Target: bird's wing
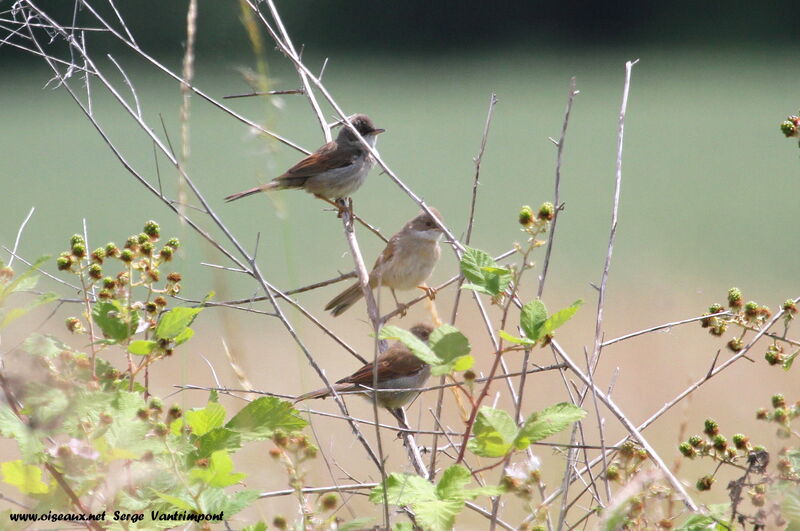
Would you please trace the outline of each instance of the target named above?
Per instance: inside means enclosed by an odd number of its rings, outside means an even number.
[[[332,169],[342,168],[353,164],[360,154],[360,149],[356,148],[341,148],[333,141],[326,144],[319,149],[296,164],[276,179],[300,177],[310,177]]]
[[[371,283],[377,283],[378,277],[381,273],[382,269],[393,259],[398,249],[398,238],[396,234],[390,239],[385,248],[375,261],[370,276]]]
[[[379,380],[383,381],[404,376],[409,376],[414,374],[423,369],[426,364],[421,360],[415,356],[401,343],[394,343],[386,352],[379,357],[378,361],[378,368]],[[363,366],[350,376],[339,381],[336,383],[349,383],[368,387],[372,387],[373,383],[373,368],[374,364],[371,362]]]

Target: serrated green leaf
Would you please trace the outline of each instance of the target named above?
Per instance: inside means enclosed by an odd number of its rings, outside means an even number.
[[[531,414],[526,420],[519,432],[519,437],[525,437],[532,443],[546,438],[565,429],[575,422],[580,420],[586,415],[586,411],[570,403],[563,402],[549,407],[539,412]]]
[[[162,492],[154,491],[157,496],[168,503],[177,508],[188,511],[194,511],[195,509],[191,502],[187,500],[168,494]]]
[[[541,300],[537,299],[528,303],[523,306],[520,317],[520,326],[528,339],[534,341],[538,341],[543,336],[542,331],[544,325],[547,320],[547,311],[545,305]]]
[[[38,307],[58,299],[57,295],[53,293],[47,293],[38,297],[33,301],[22,307],[12,308],[2,315],[2,319],[0,319],[0,329],[8,325],[15,320],[23,316]]]
[[[235,484],[243,480],[247,474],[239,473],[233,473],[233,462],[227,451],[221,450],[212,453],[208,460],[208,465],[204,467],[195,467],[190,470],[189,477],[194,480],[202,482],[209,486],[222,488]]]
[[[218,403],[210,402],[205,408],[186,411],[184,415],[185,423],[192,428],[192,433],[199,437],[203,436],[210,431],[223,425],[226,412],[224,407]]]
[[[176,307],[162,315],[156,328],[155,333],[156,337],[160,339],[174,339],[180,335],[193,321],[203,308]]]
[[[184,343],[193,337],[195,331],[191,328],[187,327],[173,339],[176,345],[179,345]]]
[[[443,500],[436,499],[414,504],[413,508],[417,522],[426,530],[431,531],[450,531],[453,529],[455,518],[463,508],[464,502],[456,500]]]
[[[477,414],[473,429],[473,436],[468,443],[468,448],[472,453],[484,457],[503,457],[512,449],[519,430],[514,420],[509,413],[503,410],[482,406]]]
[[[128,346],[128,352],[135,355],[145,356],[150,355],[153,351],[158,345],[157,342],[150,340],[136,340],[131,342]]]
[[[500,337],[507,341],[515,344],[519,344],[532,346],[536,344],[536,341],[533,341],[527,338],[519,337],[514,336],[502,330],[501,329],[498,333]]]
[[[273,435],[274,431],[279,429],[291,433],[302,429],[307,425],[307,421],[300,417],[298,412],[289,402],[283,401],[275,397],[261,397],[249,403],[241,410],[227,423],[225,427],[241,434],[243,441],[263,439],[267,439]]]
[[[95,303],[92,309],[92,318],[98,325],[106,337],[118,342],[123,341],[135,333],[138,323],[138,312],[131,312],[130,317],[130,323],[126,322],[126,315],[119,301],[113,300],[109,301],[102,301]]]
[[[227,428],[220,427],[211,430],[200,437],[196,442],[197,450],[195,453],[196,458],[204,458],[210,456],[213,452],[221,450],[234,450],[241,447],[241,435]]]
[[[21,493],[26,495],[33,494],[44,494],[50,491],[49,486],[41,480],[42,472],[38,466],[28,465],[21,460],[0,463],[0,474],[2,472],[3,482],[15,486]]]
[[[391,473],[387,478],[385,483],[386,487],[385,491],[387,500],[389,504],[400,506],[411,505],[418,502],[436,499],[436,491],[434,485],[420,476],[394,473]],[[382,504],[384,500],[384,488],[380,485],[372,490],[369,496],[370,501],[377,504]]]
[[[209,489],[201,495],[201,500],[208,513],[217,514],[221,512],[225,515],[226,519],[230,516],[234,515],[251,504],[254,501],[259,498],[260,493],[252,490],[244,490],[229,494],[220,489]],[[208,496],[212,490],[218,492],[222,495],[212,500]]]
[[[583,300],[577,300],[570,306],[556,312],[547,318],[541,331],[541,337],[547,336],[571,319],[583,303]]]
[[[8,296],[12,293],[25,290],[32,289],[36,286],[38,279],[36,272],[44,263],[50,259],[50,256],[42,256],[34,262],[24,271],[16,275],[8,284],[4,285],[0,284],[0,304]]]
[[[0,432],[3,436],[13,438],[16,440],[23,458],[26,463],[30,463],[37,462],[44,449],[43,444],[33,431],[15,415],[11,409],[3,403],[0,407]]]
[[[398,340],[408,347],[415,356],[429,365],[439,365],[441,361],[431,348],[422,341],[411,332],[402,328],[395,326],[389,325],[381,328],[378,338],[388,340]]]
[[[471,480],[471,474],[465,467],[458,465],[452,465],[444,471],[436,487],[436,493],[438,498],[443,499],[460,499],[463,495],[465,486],[469,484]]]
[[[494,296],[497,296],[507,288],[511,281],[511,272],[506,268],[499,267],[491,256],[485,252],[477,249],[467,247],[460,262],[461,271],[469,283],[462,286],[462,289],[471,289]]]
[[[71,350],[70,347],[51,336],[47,336],[39,334],[31,334],[23,343],[22,347],[24,351],[32,355],[40,356],[49,358],[53,358],[59,355],[62,350]]]

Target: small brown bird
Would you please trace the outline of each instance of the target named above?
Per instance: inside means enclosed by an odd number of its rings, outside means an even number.
[[[369,283],[372,289],[379,285],[389,287],[397,305],[403,307],[397,300],[394,290],[408,290],[417,287],[424,290],[433,298],[433,290],[423,285],[431,274],[440,257],[439,241],[442,232],[433,217],[423,211],[417,216],[405,224],[401,231],[392,236],[383,252],[376,261],[370,274]],[[363,295],[360,284],[356,283],[341,293],[326,305],[325,310],[331,310],[332,316],[338,316],[355,304]],[[429,208],[440,221],[442,217],[436,209]]]
[[[326,200],[335,200],[350,196],[363,184],[375,161],[350,129],[343,126],[336,139],[326,144],[293,166],[283,174],[264,184],[248,190],[227,196],[225,200],[229,202],[263,191],[289,189],[302,189]],[[356,114],[347,118],[368,144],[374,147],[377,141],[377,136],[385,129],[375,128],[370,118],[363,114]]]
[[[377,393],[378,404],[388,409],[401,408],[415,398],[420,392],[409,390],[423,386],[430,374],[430,366],[418,358],[400,341],[396,341],[383,353],[377,358],[377,389],[382,391]],[[370,362],[351,375],[336,382],[333,386],[337,393],[359,392],[359,395],[371,401],[373,397],[373,371],[374,363]],[[412,333],[422,341],[427,342],[433,328],[425,324],[417,324],[411,329]],[[308,399],[325,398],[332,394],[326,387],[298,396],[295,403]],[[395,393],[387,390],[398,389]]]

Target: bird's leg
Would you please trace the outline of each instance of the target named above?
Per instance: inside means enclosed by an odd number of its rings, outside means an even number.
[[[417,288],[423,290],[428,298],[431,300],[434,300],[436,296],[437,291],[435,288],[427,286],[428,285],[424,284],[421,286],[417,286]]]
[[[400,311],[400,315],[401,317],[405,317],[408,307],[407,305],[399,302],[396,296],[395,290],[390,288],[391,293],[399,311]]]
[[[334,201],[324,196],[318,194],[314,194],[317,198],[335,207],[338,211],[337,218],[341,218],[344,212],[348,210],[347,204],[346,204],[344,199],[341,198]],[[352,200],[350,199],[351,204],[349,210],[352,214]]]

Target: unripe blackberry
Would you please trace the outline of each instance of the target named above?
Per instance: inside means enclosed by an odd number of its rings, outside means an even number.
[[[713,476],[708,475],[699,479],[696,484],[696,488],[700,491],[706,491],[710,490],[711,486],[712,486],[715,480]]]
[[[163,403],[161,399],[154,397],[149,401],[149,407],[154,410],[160,413],[163,409]]]
[[[555,213],[555,209],[554,205],[550,202],[546,202],[541,205],[537,214],[537,218],[540,220],[551,221],[554,217]]]
[[[182,416],[182,409],[181,407],[177,405],[172,405],[169,410],[167,414],[169,419],[172,420],[179,418]]]
[[[109,242],[105,247],[105,255],[108,257],[118,257],[120,253],[120,251],[116,244],[113,242]]]
[[[793,299],[788,299],[782,304],[782,309],[788,314],[793,315],[797,313],[798,309]]]
[[[749,445],[749,438],[743,434],[739,433],[732,436],[732,441],[736,449],[743,450],[747,449]]]
[[[138,247],[139,243],[137,235],[132,235],[127,238],[123,248],[133,250],[138,249]]]
[[[80,243],[77,243],[72,246],[71,250],[73,256],[80,259],[85,257],[87,252],[84,244]]]
[[[85,245],[85,241],[83,236],[79,234],[74,234],[70,239],[70,245],[71,247],[77,245],[77,244],[81,244]]]
[[[141,245],[145,243],[150,241],[150,239],[148,235],[144,233],[141,233],[135,236],[138,244]]]
[[[334,509],[338,506],[339,501],[338,497],[334,494],[328,494],[323,496],[321,500],[321,505],[324,511],[330,511]]]
[[[169,432],[169,429],[165,423],[159,422],[161,423],[157,423],[154,427],[154,432],[157,436],[161,437],[165,437]]]
[[[712,419],[706,419],[704,423],[704,433],[710,437],[713,437],[719,434],[719,427],[716,421]]]
[[[140,245],[140,252],[145,256],[151,256],[153,252],[154,248],[154,247],[153,243],[149,241],[146,241]]]
[[[720,304],[717,303],[713,304],[709,307],[709,313],[714,314],[724,311],[724,307]]]
[[[134,254],[128,247],[121,252],[120,256],[120,260],[126,263],[129,263],[133,261],[134,257]]]
[[[475,380],[476,376],[475,372],[471,370],[468,370],[463,373],[463,377],[466,382],[472,382]]]
[[[781,123],[780,127],[781,131],[787,138],[789,137],[798,136],[798,127],[790,120],[786,120]]]
[[[152,314],[157,313],[158,309],[157,305],[153,302],[147,302],[145,305],[145,311],[148,313]]]
[[[160,271],[157,269],[151,269],[147,271],[147,274],[150,280],[154,282],[158,282],[160,278]]]
[[[759,305],[754,301],[748,301],[744,306],[744,312],[745,316],[752,319],[757,316],[758,312]]]
[[[732,338],[727,344],[728,349],[734,352],[739,352],[744,348],[744,344],[741,338]]]
[[[287,521],[285,517],[281,516],[276,516],[275,518],[274,516],[272,523],[275,528],[281,530],[287,529]]]
[[[81,322],[78,318],[74,317],[70,317],[65,320],[66,329],[73,333],[80,333],[83,329]]]
[[[102,267],[98,264],[91,264],[88,269],[88,273],[89,277],[95,280],[99,280],[103,278],[103,274]]]
[[[143,408],[141,408],[137,410],[136,416],[141,420],[148,420],[149,418],[149,411]]]
[[[164,307],[167,305],[167,301],[163,296],[159,296],[155,298],[153,302],[159,307]]]
[[[113,295],[112,291],[106,289],[102,289],[98,294],[98,298],[102,299],[103,300],[107,300],[112,299],[114,295]]]
[[[526,227],[532,224],[534,219],[534,214],[530,206],[526,205],[519,210],[518,220],[521,225]]]
[[[617,465],[611,464],[613,465],[609,465],[606,471],[606,478],[611,481],[617,481],[620,477],[619,469]]]
[[[681,454],[688,458],[693,458],[698,454],[695,448],[691,446],[688,442],[684,442],[679,445],[679,450]]]
[[[164,247],[159,251],[159,255],[160,259],[166,262],[170,261],[172,260],[174,251],[171,247]]]
[[[786,407],[786,401],[784,395],[780,394],[776,394],[771,397],[772,408],[782,408]]]
[[[103,278],[103,288],[106,289],[114,289],[116,286],[116,282],[114,278],[109,276],[106,276],[108,277]]]
[[[728,303],[729,307],[737,309],[742,307],[742,294],[738,287],[734,287],[729,289],[728,294]]]
[[[181,281],[182,277],[180,273],[176,272],[172,272],[167,275],[167,281],[171,283],[176,283]]]
[[[180,241],[176,238],[172,238],[167,241],[166,245],[174,250],[178,249],[180,245]]]
[[[57,258],[57,266],[58,270],[62,271],[69,270],[71,267],[73,262],[71,256],[63,254]]]
[[[785,409],[781,407],[774,409],[772,416],[772,419],[776,422],[781,424],[785,423],[788,417],[787,413]]]
[[[701,448],[705,445],[705,441],[699,436],[692,436],[687,441],[692,447],[697,448]]]
[[[101,247],[96,249],[91,253],[91,259],[97,263],[102,264],[104,260],[105,256],[105,249]]]
[[[761,408],[757,410],[756,415],[756,419],[761,420],[767,420],[768,418],[768,412],[765,408]]]
[[[727,448],[728,444],[726,437],[720,434],[716,434],[712,440],[712,444],[715,450],[719,451],[723,451]]]
[[[160,228],[158,224],[154,221],[150,220],[144,226],[143,233],[147,235],[151,240],[155,240],[159,238],[160,234]]]

